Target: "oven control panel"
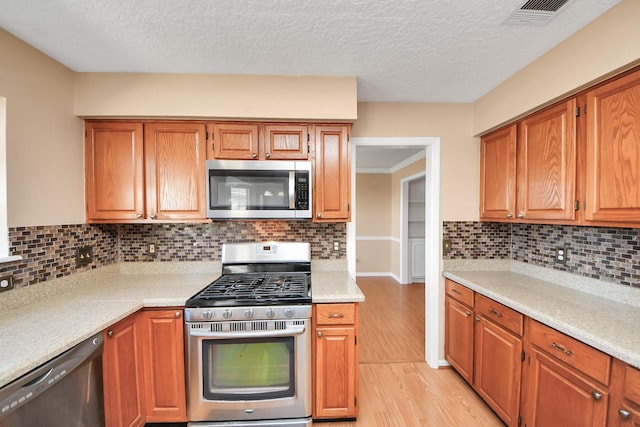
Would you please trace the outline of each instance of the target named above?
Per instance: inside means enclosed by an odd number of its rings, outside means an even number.
[[[255,306],[233,307],[217,307],[189,308],[185,309],[185,321],[190,322],[241,321],[254,320],[277,320],[300,319],[311,319],[311,305],[293,305],[291,306]]]

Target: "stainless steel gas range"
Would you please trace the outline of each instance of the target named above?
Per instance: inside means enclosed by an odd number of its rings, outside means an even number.
[[[308,243],[269,243],[224,244],[222,248],[222,276],[187,301],[185,315],[187,350],[189,427],[248,426],[279,426],[296,427],[311,426],[311,292],[310,247]]]

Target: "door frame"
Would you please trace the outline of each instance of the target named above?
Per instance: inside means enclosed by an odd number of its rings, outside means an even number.
[[[352,137],[351,157],[352,161],[351,176],[351,201],[352,211],[351,215],[352,221],[347,224],[347,259],[349,275],[355,280],[356,268],[356,236],[355,232],[356,212],[356,147],[361,146],[384,146],[388,147],[401,146],[420,146],[426,149],[425,163],[425,360],[431,368],[438,368],[440,364],[439,355],[441,351],[440,344],[441,330],[440,319],[442,295],[443,291],[440,278],[441,274],[441,244],[442,234],[440,216],[440,137]]]

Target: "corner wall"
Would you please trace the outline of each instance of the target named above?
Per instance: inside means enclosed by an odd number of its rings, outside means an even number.
[[[8,227],[60,224],[75,224],[84,222],[83,121],[74,116],[74,73],[65,67],[0,28],[0,50],[2,57],[0,68],[0,96],[7,97],[7,133],[6,137],[7,159],[7,202]]]

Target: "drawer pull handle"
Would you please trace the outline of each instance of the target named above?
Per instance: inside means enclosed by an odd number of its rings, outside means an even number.
[[[551,347],[557,349],[561,351],[568,356],[572,356],[573,355],[572,351],[566,349],[560,345],[556,344],[555,342],[551,342]]]
[[[451,292],[459,295],[461,294],[461,292],[454,288],[453,289],[452,287]]]
[[[346,316],[342,313],[332,313],[327,316],[330,318],[342,318]]]
[[[466,317],[470,317],[472,313],[470,312],[472,311],[466,311]]]
[[[594,400],[598,401],[601,400],[602,396],[602,393],[599,392],[594,390],[594,391],[591,392],[591,394]]]
[[[620,408],[618,412],[621,418],[627,420],[625,419],[629,419],[630,415],[630,412],[626,410]]]
[[[494,314],[496,317],[501,318],[503,317],[502,313],[499,312],[492,308],[488,309],[489,313]]]

